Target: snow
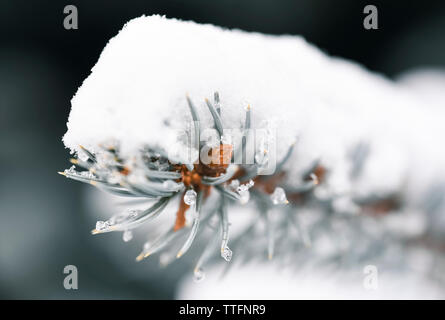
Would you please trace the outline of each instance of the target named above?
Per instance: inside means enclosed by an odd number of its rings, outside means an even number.
[[[244,121],[246,104],[252,105],[254,127],[264,126],[264,120],[274,123],[277,129],[277,157],[281,158],[297,136],[298,142],[288,167],[288,184],[299,184],[300,174],[318,158],[329,171],[329,185],[331,192],[340,194],[351,193],[364,194],[405,190],[408,200],[415,204],[420,202],[418,191],[444,180],[445,152],[439,146],[445,133],[443,100],[434,99],[413,89],[414,81],[398,83],[366,70],[358,64],[326,55],[299,36],[272,36],[171,19],[155,15],[133,19],[107,44],[91,73],[73,97],[67,132],[63,138],[65,146],[77,152],[80,144],[95,151],[99,144],[112,139],[119,141],[124,155],[130,156],[143,145],[159,146],[168,152],[178,147],[178,132],[184,129],[191,118],[185,97],[188,93],[198,110],[204,128],[213,127],[213,121],[204,101],[205,97],[211,99],[215,90],[220,93],[222,108],[222,120],[225,128],[240,128]],[[361,179],[352,183],[349,178],[350,164],[347,160],[349,150],[359,143],[368,143],[371,151]]]
[[[377,221],[371,220],[366,223],[369,232],[375,230],[376,240],[383,233],[409,238],[423,234],[428,227],[425,218],[427,199],[437,197],[445,184],[445,153],[441,147],[445,129],[442,123],[445,118],[445,73],[432,70],[407,73],[396,82],[369,71],[355,63],[328,56],[298,36],[272,36],[220,28],[156,16],[144,16],[130,21],[106,46],[88,78],[84,82],[71,101],[72,107],[63,142],[73,152],[79,151],[79,144],[94,151],[100,144],[118,140],[122,150],[122,156],[131,158],[142,145],[159,146],[167,152],[185,150],[178,144],[180,132],[186,129],[191,117],[185,98],[187,93],[196,106],[204,128],[213,127],[213,121],[205,103],[204,98],[212,100],[215,90],[220,94],[224,128],[240,129],[245,119],[246,105],[252,106],[254,128],[264,128],[266,120],[276,126],[277,158],[283,157],[290,145],[296,140],[295,150],[286,165],[288,185],[301,185],[301,175],[318,159],[328,171],[328,178],[314,193],[319,198],[338,195],[333,205],[341,211],[351,211],[354,215],[358,209],[352,204],[350,196],[385,195],[395,192],[403,193],[404,209]],[[322,269],[315,269],[315,264],[310,261],[299,269],[280,269],[264,262],[245,266],[236,265],[223,281],[219,281],[219,266],[206,268],[206,281],[192,285],[192,275],[184,279],[178,291],[178,298],[194,299],[231,298],[435,298],[444,296],[434,285],[412,272],[405,273],[383,270],[378,291],[366,291],[362,286],[363,274],[361,265],[353,270],[339,270],[335,273]],[[250,203],[230,210],[230,237],[236,237],[257,213]],[[359,145],[368,146],[369,153],[361,175],[355,180],[349,176],[352,169],[351,152]],[[324,233],[320,238],[312,239],[311,254],[323,257],[332,253],[334,242]],[[430,254],[409,250],[409,266],[424,274],[428,274]],[[154,226],[144,227],[144,233],[159,233],[163,226],[172,225],[177,204],[174,203]],[[445,225],[443,215],[445,201],[431,215],[435,229],[442,233]],[[121,209],[105,195],[99,196],[89,190],[87,200],[103,199],[108,211]],[[352,245],[358,250],[373,239],[364,238]],[[317,214],[312,208],[308,209],[308,219]],[[395,246],[394,241],[384,240],[386,246]],[[117,261],[125,261],[119,251]],[[238,252],[234,250],[235,264]],[[351,229],[340,226],[341,231]]]
[[[175,299],[197,300],[204,299],[228,300],[295,299],[352,299],[356,300],[367,299],[443,299],[444,295],[439,285],[431,281],[427,281],[418,275],[392,272],[377,272],[377,287],[373,290],[364,286],[365,277],[364,266],[357,266],[356,270],[348,272],[339,272],[338,270],[301,268],[296,272],[294,268],[282,268],[272,264],[265,264],[252,263],[242,266],[238,265],[221,279],[222,267],[214,267],[206,272],[206,279],[198,283],[193,282],[192,276],[185,276],[179,284]]]

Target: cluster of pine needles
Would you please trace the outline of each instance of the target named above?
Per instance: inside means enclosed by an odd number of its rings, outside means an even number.
[[[243,258],[249,259],[256,255],[270,259],[278,253],[284,256],[291,255],[311,246],[311,232],[315,233],[322,227],[326,229],[326,216],[333,212],[332,203],[334,199],[315,200],[314,191],[326,178],[327,170],[316,160],[301,177],[301,182],[291,186],[286,184],[287,173],[284,168],[294,150],[294,145],[289,146],[288,152],[279,159],[273,175],[259,175],[260,170],[267,160],[267,150],[255,150],[255,160],[253,164],[233,164],[235,155],[232,144],[224,142],[224,126],[221,116],[222,109],[218,93],[215,92],[213,101],[206,100],[206,104],[214,122],[214,126],[220,138],[220,144],[210,149],[211,162],[206,164],[198,160],[195,164],[182,163],[169,158],[163,150],[148,146],[143,148],[131,161],[121,158],[118,144],[102,145],[93,151],[81,146],[75,159],[71,159],[72,167],[60,173],[68,178],[89,184],[115,195],[150,200],[151,206],[144,210],[131,209],[113,216],[106,221],[98,221],[92,233],[122,232],[124,241],[130,241],[133,236],[132,230],[154,219],[162,213],[169,203],[179,198],[179,203],[174,224],[163,234],[146,242],[136,260],[140,261],[175,244],[181,244],[174,257],[179,258],[186,254],[192,246],[199,233],[203,233],[206,226],[210,228],[210,237],[196,261],[194,271],[197,281],[204,276],[203,265],[217,253],[226,261],[230,261],[232,257],[232,249],[243,249],[247,252]],[[231,241],[231,250],[229,246],[229,207],[237,202],[243,204],[253,200],[258,213],[240,234]],[[313,224],[310,232],[302,227],[297,214],[299,208],[315,202],[317,204],[314,210],[324,212],[322,217]],[[194,125],[194,143],[198,150],[202,147],[199,137],[201,123],[198,112],[191,99],[187,95],[186,99]],[[250,106],[246,108],[245,121],[242,129],[247,132],[252,126],[252,110]],[[247,144],[244,140],[239,152],[245,153]],[[378,204],[382,201],[367,201],[360,205]],[[188,210],[191,217],[191,223],[187,223],[186,214]],[[211,202],[204,211],[204,204],[212,196]],[[263,221],[264,229],[258,228],[258,221]],[[244,241],[250,238],[260,240],[252,242]],[[176,259],[165,258],[165,264]]]

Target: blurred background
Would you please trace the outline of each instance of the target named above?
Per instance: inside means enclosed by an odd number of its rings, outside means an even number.
[[[110,298],[165,299],[173,298],[180,274],[179,267],[174,265],[164,270],[156,268],[157,262],[134,263],[134,257],[139,253],[140,245],[123,243],[118,235],[90,236],[90,230],[102,212],[91,204],[90,187],[61,177],[56,172],[69,167],[69,152],[64,149],[61,138],[65,132],[71,98],[96,62],[103,48],[128,20],[143,15],[158,14],[228,27],[273,34],[299,34],[328,53],[357,61],[372,70],[393,77],[404,71],[418,67],[445,67],[445,1],[440,1],[284,0],[278,1],[230,0],[208,1],[204,0],[46,1],[1,0],[0,5],[0,275],[0,299],[106,299]],[[79,272],[79,290],[65,290],[63,286],[63,267],[70,264],[77,265]],[[368,4],[376,5],[379,11],[379,30],[368,30],[363,29],[363,8]],[[76,5],[79,15],[79,30],[65,30],[63,26],[63,9],[68,4]],[[119,252],[120,260],[113,258],[111,251]]]

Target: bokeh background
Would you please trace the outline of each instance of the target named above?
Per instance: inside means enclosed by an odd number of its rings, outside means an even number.
[[[203,0],[49,1],[0,0],[0,299],[166,299],[173,298],[178,280],[182,275],[178,265],[159,271],[154,261],[135,264],[134,258],[140,249],[139,245],[125,243],[117,236],[92,237],[89,231],[102,213],[100,207],[91,206],[90,187],[62,178],[56,172],[70,166],[67,161],[69,154],[61,142],[70,108],[70,100],[95,63],[107,41],[117,33],[127,21],[141,15],[159,14],[206,23],[274,34],[300,34],[328,53],[357,61],[370,69],[392,77],[416,67],[445,68],[445,1],[439,1],[285,0],[278,1],[246,0]],[[367,31],[362,27],[365,4],[375,4],[379,10],[379,30]],[[63,286],[63,267],[69,264],[77,265],[79,272],[79,290],[65,290]],[[76,5],[79,13],[79,30],[65,30],[63,26],[63,8],[70,4]],[[120,259],[111,258],[110,251],[119,251]]]

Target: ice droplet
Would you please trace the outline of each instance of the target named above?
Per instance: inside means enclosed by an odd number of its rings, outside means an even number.
[[[256,152],[255,157],[255,162],[261,167],[263,167],[267,165],[269,159],[267,150],[265,149]]]
[[[285,192],[282,188],[278,187],[276,187],[271,197],[272,202],[276,205],[281,204],[287,204],[288,202]]]
[[[109,227],[109,223],[105,221],[97,221],[96,226],[96,230],[101,231],[105,230]]]
[[[127,212],[127,216],[130,218],[134,218],[138,216],[142,211],[143,210],[135,209],[128,209]]]
[[[248,203],[248,202],[250,198],[250,193],[247,189],[246,191],[239,192],[240,198],[240,202],[241,204],[245,204]]]
[[[239,185],[239,182],[237,183],[238,185],[236,189],[241,198],[240,199],[241,204],[245,204],[249,201],[250,197],[250,193],[249,190],[254,184],[253,180],[250,180],[249,182],[245,184]]]
[[[75,167],[74,165],[72,166],[68,169],[65,169],[64,172],[65,174],[69,174],[73,175],[77,174],[76,169],[75,171]]]
[[[194,270],[194,281],[196,282],[200,282],[204,280],[205,278],[205,273],[202,268],[198,268]]]
[[[234,181],[233,179],[229,185],[229,189],[230,187],[233,191],[237,190],[240,184],[239,180],[238,179],[234,179]]]
[[[125,230],[123,234],[123,238],[122,236],[124,242],[128,242],[133,239],[133,234],[131,230]]]
[[[310,177],[314,183],[315,185],[319,184],[319,180],[316,174],[315,173],[311,173],[310,176]]]
[[[185,193],[184,198],[184,202],[188,205],[194,205],[196,202],[197,193],[193,190],[189,190]]]
[[[240,193],[248,191],[252,186],[253,188],[254,183],[253,180],[250,180],[248,183],[240,185],[236,188],[237,192]],[[239,181],[238,183],[239,185]]]
[[[265,167],[268,165],[269,161],[269,143],[265,140],[270,140],[270,138],[266,137],[262,137],[260,140],[259,144],[255,153],[255,157],[254,158],[257,165],[261,168]]]
[[[232,252],[230,248],[226,247],[222,250],[221,255],[223,259],[224,257],[224,260],[229,261],[227,262],[231,261],[232,256]]]
[[[96,178],[94,174],[89,171],[83,171],[78,174],[78,175],[85,178],[89,179],[93,179]]]
[[[147,251],[151,248],[152,244],[151,242],[145,242],[143,246],[143,250],[146,251]]]
[[[130,221],[137,217],[142,211],[143,210],[132,209],[128,209],[122,213],[117,214],[110,218],[109,220],[109,224],[112,225],[119,224]]]

